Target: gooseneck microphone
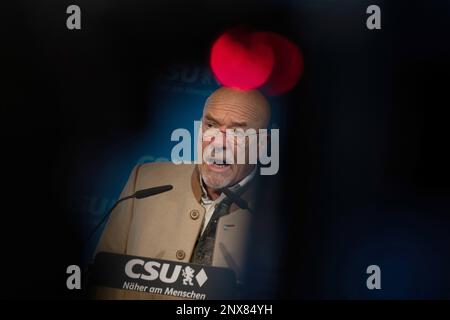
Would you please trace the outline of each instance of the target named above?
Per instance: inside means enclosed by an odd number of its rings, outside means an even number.
[[[140,199],[146,198],[150,196],[156,195],[165,192],[169,191],[174,188],[173,187],[172,185],[162,185],[164,186],[160,186],[139,190],[134,193],[134,194],[118,199],[114,204],[104,216],[100,222],[96,225],[87,238],[85,242],[85,243],[89,243],[88,242],[98,229],[106,220],[110,215],[117,205],[123,201],[133,198]]]
[[[231,200],[239,207],[242,209],[247,210],[251,213],[253,213],[253,210],[249,207],[248,203],[237,194],[229,189],[227,188],[222,188],[221,191]]]
[[[154,187],[140,190],[136,191],[134,195],[133,196],[138,199],[142,199],[147,197],[159,194],[165,192],[169,191],[174,188],[173,187],[172,185],[164,185],[162,186]]]

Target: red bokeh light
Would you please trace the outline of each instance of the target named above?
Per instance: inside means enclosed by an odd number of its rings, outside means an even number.
[[[210,62],[213,73],[222,85],[242,89],[254,89],[263,85],[268,79],[272,71],[274,63],[274,52],[270,45],[265,39],[265,35],[236,29],[223,34],[214,42],[211,52]]]
[[[211,52],[210,62],[213,73],[222,85],[246,90],[264,87],[265,91],[271,95],[276,95],[284,93],[293,88],[300,78],[303,72],[304,67],[303,58],[301,52],[297,46],[285,37],[273,32],[252,32],[248,30],[240,29],[232,29],[221,35],[213,44]]]
[[[275,54],[274,67],[270,76],[264,87],[268,94],[273,95],[277,95],[285,93],[293,88],[299,80],[303,72],[304,68],[303,57],[298,47],[292,42],[287,39],[287,38],[272,32],[264,32],[265,37],[270,42]]]

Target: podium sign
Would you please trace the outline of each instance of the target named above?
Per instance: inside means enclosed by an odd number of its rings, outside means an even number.
[[[90,273],[89,280],[90,285],[115,288],[120,289],[151,294],[158,294],[190,299],[204,300],[207,299],[232,299],[236,297],[236,278],[234,273],[231,269],[207,266],[142,257],[101,252],[96,255],[93,268]]]

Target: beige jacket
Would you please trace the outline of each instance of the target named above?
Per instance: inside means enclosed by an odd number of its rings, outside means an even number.
[[[137,190],[169,184],[173,185],[173,189],[161,194],[142,199],[131,199],[121,202],[113,211],[106,225],[95,252],[109,252],[175,261],[189,262],[197,239],[201,231],[204,218],[205,210],[200,203],[201,197],[201,189],[198,170],[196,165],[186,164],[177,165],[169,163],[154,163],[140,165],[134,168],[120,196],[124,197],[132,194]],[[244,257],[250,221],[250,213],[246,210],[242,210],[234,204],[230,207],[230,214],[222,217],[218,222],[213,260],[213,266],[230,268],[234,270],[238,279],[241,277],[244,264]],[[146,294],[118,289],[98,288],[95,294],[95,298],[106,299],[167,299],[167,296]],[[252,187],[242,197],[252,205],[251,199]]]

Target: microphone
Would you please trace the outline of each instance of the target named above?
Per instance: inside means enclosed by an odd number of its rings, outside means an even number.
[[[237,194],[231,191],[231,190],[227,188],[223,188],[220,190],[238,206],[242,209],[247,210],[251,213],[253,213],[253,210],[249,207],[248,203]]]
[[[173,187],[172,185],[162,185],[164,186],[160,186],[139,190],[134,193],[134,194],[118,199],[105,215],[100,222],[96,225],[87,238],[85,242],[86,243],[88,242],[98,229],[106,220],[118,204],[124,201],[132,198],[141,199],[158,194],[169,191],[174,188]]]
[[[134,193],[135,198],[140,199],[148,197],[154,195],[162,193],[168,191],[169,191],[174,188],[173,187],[172,185],[165,185],[161,186],[155,187],[139,190]]]

